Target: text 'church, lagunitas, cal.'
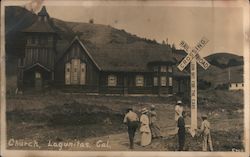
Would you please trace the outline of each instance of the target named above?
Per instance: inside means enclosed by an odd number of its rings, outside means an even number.
[[[185,71],[180,72],[177,68],[178,63],[181,59],[178,55],[178,51],[183,51],[174,49],[168,44],[161,44],[145,39],[135,40],[125,37],[122,41],[116,40],[117,33],[114,32],[119,30],[107,26],[89,23],[84,23],[82,27],[81,31],[71,32],[66,29],[61,29],[66,22],[53,19],[49,16],[44,5],[31,25],[22,30],[25,37],[25,45],[18,62],[18,77],[17,82],[18,86],[18,90],[24,91],[33,90],[39,91],[52,89],[56,89],[71,92],[79,92],[109,94],[118,94],[125,95],[129,94],[162,95],[168,95],[189,93],[189,73]],[[93,30],[99,30],[103,33],[98,34],[98,31],[93,32]],[[121,31],[119,33],[127,33],[123,30]]]

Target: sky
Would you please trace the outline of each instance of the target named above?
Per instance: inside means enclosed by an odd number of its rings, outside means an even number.
[[[97,6],[97,5],[86,6],[82,5],[74,6],[60,6],[46,6],[47,10],[51,17],[61,19],[66,21],[83,22],[89,22],[89,19],[94,19],[94,23],[100,24],[109,25],[118,29],[123,29],[128,32],[144,38],[153,39],[160,43],[164,40],[168,40],[170,44],[174,43],[178,49],[181,40],[185,41],[192,47],[194,47],[202,37],[206,37],[209,41],[207,45],[200,51],[201,56],[206,56],[212,53],[223,52],[233,53],[239,55],[243,55],[244,47],[243,43],[244,39],[243,26],[243,9],[239,7],[194,7],[166,6],[134,5],[130,6],[124,5],[118,5],[114,6],[106,5]]]

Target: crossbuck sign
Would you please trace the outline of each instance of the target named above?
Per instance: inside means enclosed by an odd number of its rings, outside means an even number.
[[[197,44],[192,50],[189,45],[184,41],[182,41],[181,40],[180,45],[188,54],[181,62],[178,66],[179,71],[183,71],[188,64],[190,63],[190,68],[191,80],[190,78],[191,84],[190,82],[191,86],[191,129],[190,131],[192,136],[196,135],[195,134],[195,130],[197,129],[197,66],[196,62],[197,63],[203,67],[206,70],[210,65],[205,59],[201,57],[198,53],[208,42],[209,40],[204,37],[197,43]]]

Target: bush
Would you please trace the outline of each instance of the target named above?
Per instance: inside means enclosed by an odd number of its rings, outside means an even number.
[[[215,87],[215,89],[220,90],[228,90],[229,88],[229,84],[227,83],[223,83],[225,84],[220,84]]]

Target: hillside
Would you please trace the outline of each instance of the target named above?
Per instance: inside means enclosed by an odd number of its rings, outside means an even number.
[[[114,62],[118,59],[113,57],[123,58],[124,55],[129,58],[123,63],[131,61],[137,58],[137,56],[141,56],[144,58],[154,59],[154,56],[158,56],[158,58],[171,58],[171,48],[167,45],[158,43],[154,40],[139,37],[135,35],[129,33],[124,30],[116,29],[110,26],[99,24],[70,22],[64,21],[51,17],[51,23],[59,38],[57,42],[56,48],[58,57],[60,57],[75,36],[78,36],[87,48],[89,50],[90,50],[93,56],[99,56],[96,58],[100,58],[100,64],[104,64],[101,58],[105,58],[109,57],[112,65],[124,64],[121,62]],[[7,66],[7,75],[15,75],[16,70],[17,58],[24,55],[24,47],[25,43],[24,35],[21,31],[25,28],[32,24],[38,16],[23,8],[19,7],[7,7],[6,12],[6,45],[7,49],[6,54],[8,58],[7,63],[10,66]],[[131,67],[134,67],[138,65],[131,64]]]
[[[59,37],[57,48],[58,54],[62,53],[76,35],[81,39],[87,48],[95,50],[98,56],[100,59],[109,57],[113,65],[120,64],[123,63],[116,63],[117,57],[122,56],[126,53],[129,60],[135,60],[137,55],[153,59],[155,52],[156,54],[166,58],[169,54],[165,53],[172,50],[168,45],[160,44],[153,40],[138,37],[123,30],[119,30],[107,25],[88,23],[67,22],[57,19],[51,17],[51,22]],[[10,7],[6,7],[6,48],[7,64],[7,76],[15,76],[16,72],[17,58],[23,55],[25,42],[24,35],[21,31],[32,24],[37,19],[37,15],[23,8],[12,6]],[[198,79],[209,82],[215,87],[220,84],[228,83],[228,68],[231,67],[231,75],[236,76],[236,80],[242,78],[243,72],[243,57],[228,53],[217,53],[205,57],[211,65],[209,69],[205,71],[199,65],[198,72],[199,70]],[[187,54],[182,50],[173,50],[173,54],[177,61],[180,61]],[[119,55],[112,55],[115,53],[119,53]],[[131,67],[136,66],[131,63]],[[126,62],[130,63],[127,59]]]
[[[243,69],[244,65],[243,56],[240,56],[229,53],[215,53],[217,54],[213,54],[206,57],[204,58],[212,65],[206,70],[202,69],[199,65],[198,72],[198,79],[203,81],[210,82],[212,88],[217,88],[222,86],[226,87],[226,84],[230,82],[242,82],[243,80]]]
[[[199,66],[198,73],[198,79],[201,80],[206,81],[211,83],[211,87],[214,88],[218,87],[218,85],[221,85],[229,83],[230,81],[235,82],[239,82],[243,81],[243,65],[235,66],[234,66],[227,68],[222,69],[217,67],[213,65],[212,65],[206,70],[205,70],[200,67]],[[230,74],[229,76],[229,72],[230,70]]]
[[[213,54],[206,57],[205,58],[210,64],[216,66],[220,68],[227,68],[229,67],[243,65],[244,63],[244,61],[242,56],[239,56],[234,54],[222,52],[218,52],[220,53]]]
[[[239,56],[231,53],[223,52],[218,52],[214,53],[205,57],[205,58],[210,64],[215,66],[219,68],[227,68],[229,67],[243,65],[244,63],[244,61],[243,56]],[[179,63],[187,54],[184,50],[178,49],[176,50],[173,50],[173,53]]]

